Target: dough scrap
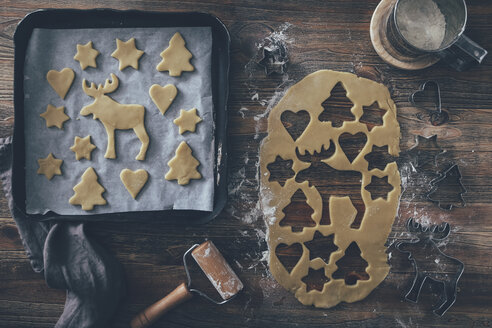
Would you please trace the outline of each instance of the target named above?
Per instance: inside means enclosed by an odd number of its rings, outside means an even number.
[[[73,187],[74,194],[69,200],[70,205],[81,205],[82,209],[86,211],[89,211],[93,209],[95,205],[106,205],[107,203],[105,199],[102,195],[105,191],[105,188],[99,184],[97,174],[93,168],[91,167],[86,169],[81,178],[81,181],[77,185]]]
[[[198,116],[196,107],[191,109],[187,111],[182,109],[180,111],[180,116],[173,121],[178,127],[179,125],[179,133],[182,134],[187,131],[194,132],[195,132],[196,128],[196,124],[200,123],[203,120]]]
[[[60,168],[63,162],[63,160],[55,158],[51,152],[46,158],[38,159],[37,162],[38,160],[39,169],[37,170],[37,174],[44,174],[48,180],[51,180],[54,175],[62,175],[62,173]]]
[[[91,160],[91,152],[97,147],[91,143],[91,137],[92,136],[88,135],[87,136],[83,138],[76,136],[74,140],[74,144],[69,148],[75,153],[76,159],[76,160],[80,160],[84,158],[88,160]]]
[[[157,107],[160,111],[163,116],[174,100],[177,95],[178,91],[176,87],[172,84],[168,84],[163,87],[157,84],[153,84],[149,90],[149,94],[152,100]]]
[[[194,66],[189,62],[193,56],[190,51],[186,48],[184,40],[179,32],[176,32],[171,39],[169,43],[169,47],[164,50],[160,55],[162,58],[161,62],[155,67],[159,71],[169,71],[169,76],[181,76],[183,71],[194,71]]]
[[[44,118],[46,122],[46,126],[49,127],[55,126],[60,129],[63,129],[63,123],[71,118],[65,114],[64,110],[64,106],[58,107],[52,106],[54,105],[49,104],[47,107],[46,111],[44,113],[40,114],[40,117]]]
[[[98,68],[97,67],[96,58],[100,53],[97,49],[93,49],[93,45],[92,41],[89,41],[86,45],[77,44],[76,49],[77,47],[77,52],[75,56],[74,55],[74,60],[79,61],[80,66],[82,70],[84,70],[88,67]]]
[[[291,291],[302,304],[330,308],[341,302],[354,302],[364,298],[385,279],[389,271],[385,244],[397,212],[399,197],[401,191],[399,171],[395,162],[388,163],[383,170],[377,169],[368,170],[368,163],[364,158],[372,149],[374,145],[380,147],[387,145],[389,154],[398,157],[400,133],[396,108],[385,85],[349,73],[321,70],[307,76],[289,89],[270,113],[268,119],[268,134],[262,143],[260,153],[261,198],[263,210],[268,228],[269,264],[270,270],[280,285]],[[309,157],[329,147],[333,142],[336,150],[321,161],[333,170],[340,172],[357,172],[363,177],[360,181],[360,196],[365,206],[364,216],[359,228],[352,228],[352,224],[358,212],[349,196],[332,196],[324,200],[315,182],[310,186],[309,181],[298,181],[299,173],[311,167],[310,160],[300,160],[297,155]],[[322,104],[330,95],[330,91],[338,82],[342,83],[353,106],[351,111],[355,117],[355,121],[344,121],[341,127],[333,127],[331,122],[322,122],[317,118],[324,109]],[[283,209],[291,203],[291,198],[299,188],[306,196],[306,202],[315,212],[310,216],[317,224],[313,227],[303,227],[302,232],[293,232],[290,226],[282,226],[278,223],[285,217]],[[369,278],[365,279],[358,278],[353,285],[342,279],[332,277],[338,268],[336,262],[343,258],[346,250],[354,241],[360,249],[362,257],[368,264],[365,270]],[[281,114],[288,110],[296,113],[305,109],[310,115],[309,123],[299,138],[293,140],[281,121]],[[354,134],[361,132],[367,135],[367,142],[353,162],[349,162],[338,142],[339,135],[346,132]],[[327,264],[319,257],[311,259],[307,243],[314,239],[316,231],[325,236],[334,235],[333,243],[338,249],[332,252]],[[292,168],[297,175],[288,179],[283,186],[276,181],[269,181],[270,173],[267,166],[278,157],[293,161]],[[385,111],[383,125],[370,129],[359,121],[363,113],[363,106],[369,106],[375,102]],[[284,248],[302,244],[302,254],[289,274],[275,253],[279,245]],[[372,201],[371,194],[365,188],[371,181],[372,176],[388,178],[388,183],[394,188],[387,195],[387,199],[379,198]],[[319,290],[307,291],[308,287],[305,282],[311,273],[321,268],[328,279]],[[328,203],[330,222],[321,224],[325,204]],[[342,188],[337,193],[344,193]]]
[[[49,84],[62,99],[64,99],[72,84],[75,76],[75,74],[73,70],[69,68],[65,68],[60,71],[52,70],[48,71],[46,78]]]
[[[137,49],[135,45],[135,38],[132,38],[125,42],[124,42],[119,39],[116,39],[117,49],[110,55],[114,58],[119,59],[119,70],[121,71],[125,68],[129,66],[133,67],[137,71],[139,67],[139,61],[140,57],[144,54],[144,51]]]
[[[83,107],[80,112],[83,117],[92,114],[94,119],[98,119],[104,126],[107,132],[108,142],[106,152],[104,157],[113,159],[116,158],[114,133],[116,129],[133,129],[136,135],[142,143],[140,150],[136,158],[138,160],[145,160],[146,153],[149,143],[149,137],[146,131],[144,119],[145,114],[145,110],[144,106],[136,104],[120,104],[104,94],[113,92],[118,88],[119,82],[118,77],[111,73],[111,82],[107,79],[104,86],[100,84],[97,86],[92,82],[89,88],[87,86],[85,78],[82,83],[82,88],[87,95],[94,98],[94,103]]]
[[[146,183],[148,179],[148,171],[141,169],[134,171],[127,169],[123,169],[120,174],[120,178],[126,188],[133,198],[136,199],[137,196]]]
[[[191,179],[201,179],[201,175],[196,169],[200,164],[198,160],[192,155],[192,150],[185,141],[182,141],[176,150],[175,155],[167,164],[171,168],[165,176],[165,180],[177,180],[179,185],[184,185],[188,184]]]

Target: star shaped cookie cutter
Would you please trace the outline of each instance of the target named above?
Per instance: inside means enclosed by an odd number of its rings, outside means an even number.
[[[440,87],[437,81],[433,80],[429,80],[421,84],[418,90],[415,91],[410,95],[409,100],[413,106],[424,110],[429,111],[430,119],[431,124],[435,126],[441,125],[449,121],[449,114],[445,111],[442,110],[441,93]],[[424,106],[418,104],[415,99],[416,95],[423,92],[427,86],[433,84],[436,88],[435,102],[435,106],[434,110],[430,110],[430,109]]]
[[[285,74],[287,67],[287,63],[289,62],[287,50],[284,44],[280,42],[275,42],[268,46],[264,46],[262,51],[263,55],[262,59],[257,63],[263,67],[267,76],[268,76],[274,73],[281,74]]]

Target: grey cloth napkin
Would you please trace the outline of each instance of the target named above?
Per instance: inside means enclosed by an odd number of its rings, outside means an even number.
[[[12,216],[17,225],[22,242],[35,272],[44,272],[46,282],[49,287],[67,290],[66,300],[64,310],[55,327],[60,328],[72,328],[107,327],[108,321],[114,313],[120,300],[125,294],[125,287],[122,267],[115,257],[102,247],[85,232],[85,224],[80,222],[39,222],[30,220],[20,211],[13,207],[11,187],[12,144],[10,138],[0,138],[0,177]]]

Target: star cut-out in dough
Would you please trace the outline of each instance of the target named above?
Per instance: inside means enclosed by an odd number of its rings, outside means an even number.
[[[39,167],[37,174],[44,174],[48,180],[51,180],[54,175],[62,175],[61,169],[60,168],[63,162],[63,160],[55,158],[51,152],[46,158],[38,159],[38,163]]]
[[[49,104],[47,107],[46,111],[44,113],[40,114],[40,117],[44,118],[46,122],[46,126],[49,127],[55,126],[60,129],[63,129],[63,123],[66,121],[70,119],[70,117],[65,114],[64,110],[64,106],[58,107],[52,106],[54,105]]]
[[[77,160],[81,160],[82,158],[86,158],[87,160],[91,160],[91,152],[97,147],[91,143],[91,137],[92,136],[88,135],[87,136],[83,138],[76,136],[74,141],[74,145],[70,147],[70,151],[71,150],[75,153],[76,159]]]
[[[96,58],[100,53],[99,51],[93,48],[93,44],[92,41],[90,41],[84,45],[80,44],[77,44],[76,49],[77,47],[77,52],[75,56],[74,55],[74,60],[79,61],[80,66],[82,70],[84,70],[88,67],[92,67],[95,68],[97,67]]]
[[[178,126],[179,126],[179,133],[182,134],[187,131],[194,132],[196,128],[196,124],[200,123],[203,120],[198,116],[196,107],[191,109],[187,111],[182,109],[180,111],[180,116],[172,122]]]
[[[135,38],[132,38],[125,42],[124,42],[116,38],[117,48],[111,55],[113,57],[119,60],[119,70],[121,71],[125,68],[129,66],[133,67],[134,69],[138,70],[139,66],[138,62],[140,58],[144,53],[144,51],[137,49],[135,45]]]

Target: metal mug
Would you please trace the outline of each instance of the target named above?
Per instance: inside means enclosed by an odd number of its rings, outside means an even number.
[[[390,43],[397,51],[406,56],[415,57],[427,54],[435,54],[442,58],[448,65],[459,71],[466,70],[474,64],[480,64],[488,52],[463,34],[466,25],[467,17],[467,8],[464,0],[429,0],[425,1],[407,0],[397,0],[388,18],[387,31],[387,36]],[[422,4],[432,6],[436,6],[446,22],[442,31],[437,31],[444,34],[442,40],[438,45],[428,45],[416,44],[415,40],[409,38],[408,30],[412,28],[408,22],[413,18],[418,18],[410,23],[420,25],[414,28],[413,32],[418,32],[416,28],[425,29],[422,31],[427,32],[433,28],[432,24],[436,24],[436,20],[432,21],[430,16],[424,17]]]

